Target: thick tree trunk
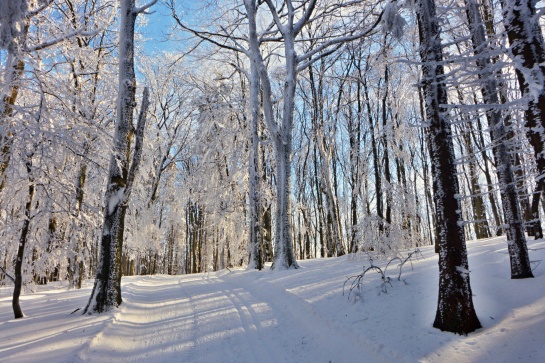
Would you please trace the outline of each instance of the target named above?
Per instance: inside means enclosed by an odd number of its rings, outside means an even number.
[[[284,100],[282,116],[282,124],[281,131],[274,143],[276,150],[277,159],[276,167],[277,189],[277,204],[275,233],[276,237],[275,253],[273,267],[279,269],[298,268],[298,264],[295,258],[292,236],[291,225],[291,169],[292,147],[292,132],[296,82],[296,57],[294,40],[292,36],[285,37],[284,42],[286,57],[286,76],[284,88]],[[287,34],[291,33],[290,29]]]
[[[256,25],[256,14],[257,8],[254,0],[245,0],[244,3],[246,9],[248,22],[249,31],[250,73],[250,78],[249,82],[250,94],[249,106],[250,112],[250,127],[248,128],[250,132],[249,165],[249,197],[250,211],[249,216],[250,220],[249,227],[249,264],[248,268],[254,268],[260,270],[263,268],[263,257],[261,251],[261,234],[260,217],[261,207],[259,189],[260,182],[259,171],[259,140],[258,131],[260,115],[259,90],[259,74],[258,63],[260,59],[260,53]]]
[[[145,7],[138,10],[135,6],[135,0],[122,0],[120,7],[121,16],[119,38],[119,71],[116,127],[113,142],[113,154],[110,161],[107,189],[105,195],[104,218],[101,240],[101,256],[92,293],[84,313],[104,312],[121,305],[122,250],[123,244],[124,222],[128,202],[142,153],[144,132],[147,110],[149,103],[148,88],[144,89],[142,102],[136,130],[136,139],[132,163],[130,159],[131,147],[131,141],[135,132],[132,125],[135,104],[136,79],[134,69],[134,35],[135,23],[137,15],[153,4],[155,0]]]
[[[458,184],[457,180],[452,137],[449,123],[446,119],[448,112],[445,106],[448,102],[443,69],[440,63],[443,57],[440,41],[440,32],[436,15],[434,0],[419,0],[417,10],[417,15],[420,43],[420,53],[422,64],[422,83],[425,96],[427,121],[429,126],[428,132],[431,148],[433,181],[437,218],[437,239],[439,247],[439,295],[436,316],[433,326],[441,330],[462,334],[467,334],[481,327],[473,305],[463,228],[460,223],[461,217]]]

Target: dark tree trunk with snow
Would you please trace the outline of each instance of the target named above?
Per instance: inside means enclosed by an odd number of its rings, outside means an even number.
[[[525,118],[526,134],[533,149],[539,176],[533,196],[532,207],[533,217],[539,225],[539,216],[538,209],[540,197],[545,187],[545,183],[539,181],[545,176],[545,138],[544,134],[545,120],[545,44],[539,22],[539,17],[536,13],[535,1],[525,0],[502,0],[503,20],[509,41],[511,54],[515,59],[514,66],[520,90],[527,103],[525,111]],[[541,233],[541,225],[534,232]],[[536,239],[542,237],[536,235]]]
[[[500,111],[496,109],[489,109],[486,114],[490,126],[493,151],[497,166],[498,179],[500,183],[502,203],[505,221],[507,225],[507,239],[511,268],[511,275],[512,279],[533,277],[530,264],[524,231],[524,226],[518,198],[513,170],[508,149],[506,145],[506,132]],[[485,29],[477,5],[474,0],[466,0],[466,10],[472,37],[473,48],[477,57],[476,62],[479,69],[482,82],[481,90],[485,103],[489,105],[499,105],[499,98],[497,93],[498,85],[492,70],[492,63],[487,55],[482,53],[486,48]]]
[[[481,327],[473,306],[466,249],[463,228],[459,223],[461,219],[460,202],[457,196],[459,192],[456,170],[452,137],[446,109],[447,97],[443,67],[440,63],[443,57],[440,41],[440,32],[436,15],[434,0],[419,0],[417,14],[420,42],[420,53],[422,64],[422,84],[425,97],[426,114],[428,125],[428,135],[431,148],[433,184],[437,217],[436,239],[439,246],[439,293],[437,311],[433,326],[441,330],[461,334],[467,334]]]
[[[22,288],[22,268],[24,257],[24,252],[28,236],[31,217],[30,214],[35,190],[34,179],[32,175],[32,153],[27,155],[27,159],[25,165],[28,176],[28,198],[25,205],[24,214],[25,218],[24,219],[18,246],[16,264],[15,262],[14,281],[14,288],[12,302],[12,306],[15,319],[22,318],[24,315],[22,309],[21,309],[19,300]]]
[[[104,219],[100,248],[101,256],[92,293],[84,312],[104,312],[121,305],[122,246],[123,242],[124,222],[127,205],[142,152],[142,146],[148,101],[148,92],[145,88],[136,131],[136,138],[135,149],[132,162],[129,167],[131,146],[131,141],[135,132],[132,125],[135,102],[136,81],[134,69],[134,28],[137,15],[157,1],[139,9],[135,9],[135,0],[122,0],[120,8],[121,12],[121,18],[119,34],[119,76],[116,127],[114,137],[113,153],[110,162],[107,188],[105,196]]]

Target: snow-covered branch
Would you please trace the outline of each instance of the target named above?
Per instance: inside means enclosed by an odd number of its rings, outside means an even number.
[[[318,54],[318,57],[315,58],[298,66],[298,71],[302,70],[319,59],[332,53],[333,52],[328,52],[320,53],[328,48],[339,44],[343,44],[366,36],[370,34],[380,23],[382,18],[383,12],[381,12],[373,24],[363,31],[357,33],[339,37],[332,39],[305,53],[297,57],[297,62],[299,63],[307,59],[309,59]]]
[[[146,4],[140,7],[135,7],[133,10],[134,13],[137,14],[145,13],[147,9],[154,5],[159,1],[157,0],[153,0]]]

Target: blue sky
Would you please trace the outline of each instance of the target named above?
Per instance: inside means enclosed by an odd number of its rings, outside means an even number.
[[[160,1],[150,9],[153,13],[145,16],[147,17],[147,25],[141,28],[140,31],[146,40],[144,45],[147,51],[150,52],[165,50],[174,50],[177,46],[172,42],[166,41],[168,33],[174,24],[175,22],[170,14],[170,10]]]

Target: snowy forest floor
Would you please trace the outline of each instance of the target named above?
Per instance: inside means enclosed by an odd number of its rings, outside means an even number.
[[[504,237],[469,242],[468,247],[474,303],[483,328],[467,336],[459,336],[432,329],[437,299],[438,274],[437,257],[432,246],[421,248],[423,256],[404,267],[403,281],[397,281],[395,269],[388,268],[393,282],[387,293],[381,293],[380,274],[374,273],[365,276],[362,300],[349,301],[343,293],[343,284],[348,277],[362,272],[362,265],[369,266],[367,258],[346,257],[300,261],[301,269],[285,271],[252,271],[238,270],[179,276],[140,276],[123,278],[123,305],[108,314],[82,316],[81,311],[70,313],[84,306],[89,298],[92,281],[88,281],[82,290],[68,290],[65,283],[52,283],[23,294],[20,302],[27,317],[14,321],[11,308],[11,287],[0,288],[0,362],[261,362],[310,362],[314,363],[363,362],[545,362],[545,263],[533,263],[535,279],[510,280],[508,255]],[[545,260],[545,242],[529,241],[531,261]],[[375,265],[385,266],[386,262],[376,260]]]

